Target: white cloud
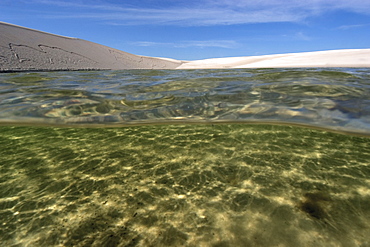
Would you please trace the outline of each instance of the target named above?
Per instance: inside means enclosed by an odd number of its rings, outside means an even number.
[[[124,9],[107,12],[90,12],[75,14],[48,14],[43,16],[48,18],[79,19],[93,19],[118,22],[122,25],[147,25],[153,24],[192,26],[228,25],[236,24],[255,23],[284,22],[294,22],[299,21],[305,18],[305,15],[299,15],[283,10],[273,10],[241,11],[230,9],[189,9],[191,8],[158,10],[156,9],[137,9],[132,8],[128,9]]]
[[[213,25],[226,25],[252,23],[291,22],[300,22],[311,16],[319,15],[329,11],[342,10],[357,12],[366,14],[370,14],[370,1],[364,0],[190,0],[187,2],[180,1],[176,6],[177,1],[173,1],[171,5],[162,4],[155,7],[147,4],[145,0],[132,3],[129,5],[125,4],[111,5],[98,0],[92,1],[83,0],[77,1],[71,1],[61,0],[57,1],[37,0],[33,1],[44,4],[53,4],[61,7],[61,11],[65,8],[79,8],[78,14],[54,13],[47,16],[50,18],[79,18],[94,19],[114,22],[123,25],[145,25],[149,24],[160,25],[206,26]]]

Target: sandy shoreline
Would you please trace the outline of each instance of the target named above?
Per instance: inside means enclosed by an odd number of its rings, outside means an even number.
[[[271,55],[240,57],[218,58],[190,61],[182,61],[165,58],[159,58],[135,55],[102,45],[77,38],[71,38],[43,32],[22,27],[6,23],[0,22],[0,72],[19,71],[40,71],[67,70],[102,70],[139,69],[211,69],[234,68],[271,68],[294,67],[370,67],[370,49],[349,49]]]

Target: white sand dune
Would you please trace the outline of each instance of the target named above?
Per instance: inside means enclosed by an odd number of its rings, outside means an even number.
[[[296,53],[272,55],[242,57],[220,58],[208,59],[192,61],[182,61],[165,58],[158,58],[135,55],[105,46],[84,40],[56,35],[26,28],[2,22],[0,22],[0,72],[13,71],[52,70],[89,70],[110,69],[114,70],[125,69],[211,69],[234,68],[268,68],[291,67],[370,67],[370,49],[351,49]]]
[[[297,53],[258,56],[242,57],[220,58],[199,60],[186,62],[179,66],[178,69],[196,69],[235,68],[271,68],[294,67],[370,67],[370,49],[346,49],[342,50],[335,50]]]

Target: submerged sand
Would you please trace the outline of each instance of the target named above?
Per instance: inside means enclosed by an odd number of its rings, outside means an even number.
[[[0,127],[1,138],[0,143],[0,241],[3,246],[202,246],[322,247],[369,247],[370,211],[370,185],[369,181],[370,139],[336,134],[297,127],[257,125],[163,125],[159,126],[133,126],[129,128],[82,128]]]
[[[101,70],[105,69],[109,70],[132,69],[210,69],[233,68],[270,68],[293,67],[370,67],[370,49],[351,49],[309,52],[271,55],[207,59],[192,61],[182,61],[165,58],[159,58],[135,55],[85,40],[60,36],[2,22],[0,22],[0,72],[14,71],[63,70]]]

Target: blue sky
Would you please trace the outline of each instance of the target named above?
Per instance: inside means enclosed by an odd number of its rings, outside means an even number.
[[[84,39],[135,54],[141,55],[189,60],[219,57],[246,56],[336,49],[359,48],[370,48],[370,0],[180,0],[55,0],[0,0],[0,21],[11,23],[56,34]]]

